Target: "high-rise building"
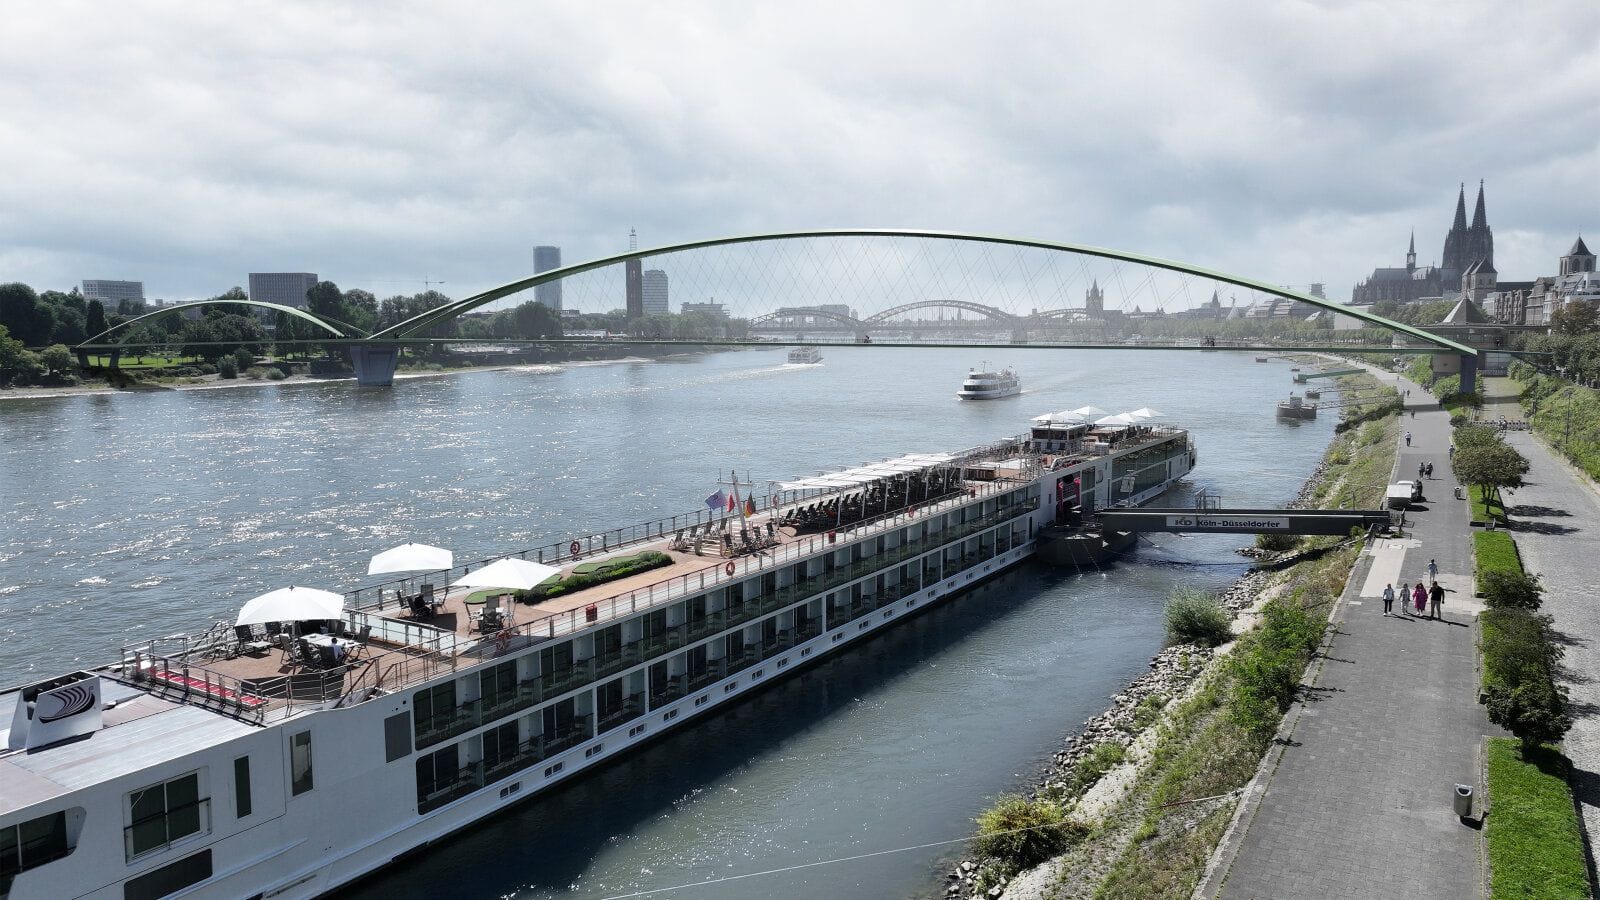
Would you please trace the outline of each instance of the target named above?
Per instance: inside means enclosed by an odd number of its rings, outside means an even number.
[[[698,302],[684,301],[680,307],[681,313],[686,315],[697,314],[702,314],[724,319],[728,317],[724,304],[715,301],[705,302]]]
[[[248,277],[249,287],[248,292],[250,300],[273,303],[304,309],[307,303],[307,293],[318,281],[318,276],[314,273],[296,272],[294,273],[250,273]]]
[[[81,284],[82,294],[86,301],[99,299],[103,304],[114,303],[125,300],[132,301],[144,301],[144,284],[140,281],[107,280],[99,279],[84,279]]]
[[[559,246],[534,246],[533,254],[535,274],[547,272],[561,267],[561,250]],[[562,284],[559,280],[535,286],[535,300],[550,309],[559,313],[562,309]]]
[[[663,316],[669,314],[669,280],[667,275],[662,269],[643,270],[642,277],[641,300],[643,314],[647,316]]]
[[[642,285],[642,265],[640,259],[635,258],[625,261],[626,317],[631,320],[644,316]],[[630,228],[629,245],[630,252],[637,251],[637,232]]]

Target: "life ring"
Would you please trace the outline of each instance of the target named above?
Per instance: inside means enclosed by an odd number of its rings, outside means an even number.
[[[572,556],[577,556],[581,549],[580,541],[574,540],[569,544],[569,551]]]
[[[495,640],[496,656],[503,655],[509,650],[511,641],[511,631],[503,629],[495,635]]]
[[[727,575],[732,577],[735,573],[736,569],[735,563],[731,560],[726,563],[724,568]]]

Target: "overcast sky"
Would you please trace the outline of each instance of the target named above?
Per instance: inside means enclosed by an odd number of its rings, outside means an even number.
[[[0,78],[0,279],[63,290],[85,278],[143,279],[148,297],[206,297],[245,282],[248,271],[307,271],[382,295],[419,292],[427,276],[456,297],[531,273],[532,244],[560,244],[567,263],[624,250],[631,225],[644,246],[750,231],[835,226],[886,226],[1001,233],[1135,250],[1295,286],[1322,280],[1337,299],[1376,265],[1400,265],[1413,226],[1422,263],[1437,262],[1459,183],[1484,180],[1502,280],[1550,273],[1579,230],[1600,239],[1600,2],[1339,2],[1070,4],[1066,3],[664,3],[300,4],[272,3],[10,3]]]

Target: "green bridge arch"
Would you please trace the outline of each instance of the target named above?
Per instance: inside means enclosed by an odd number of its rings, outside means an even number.
[[[242,299],[209,299],[166,307],[127,320],[81,342],[78,346],[85,348],[106,344],[108,338],[119,332],[131,333],[133,326],[159,317],[181,313],[189,309],[218,305],[243,305],[283,312],[314,325],[334,338],[365,338],[367,333],[351,325],[322,317],[301,309],[271,302]]]
[[[758,233],[686,242],[633,251],[566,266],[514,281],[442,306],[374,333],[367,339],[374,342],[409,338],[436,324],[533,287],[574,275],[648,257],[683,251],[749,243],[831,237],[892,237],[952,240],[1066,252],[1143,265],[1217,281],[1327,309],[1406,336],[1446,351],[1477,357],[1477,349],[1420,329],[1333,301],[1250,278],[1153,256],[1088,245],[983,234],[917,229],[866,228],[862,229],[825,229]]]

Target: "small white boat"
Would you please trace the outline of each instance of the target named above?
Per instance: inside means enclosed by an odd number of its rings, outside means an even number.
[[[1008,368],[1000,371],[988,371],[986,362],[982,368],[970,369],[957,395],[961,400],[982,400],[997,399],[1020,395],[1020,377],[1012,370]]]
[[[788,364],[815,364],[820,363],[822,359],[819,348],[812,346],[801,346],[790,349],[787,359]]]

